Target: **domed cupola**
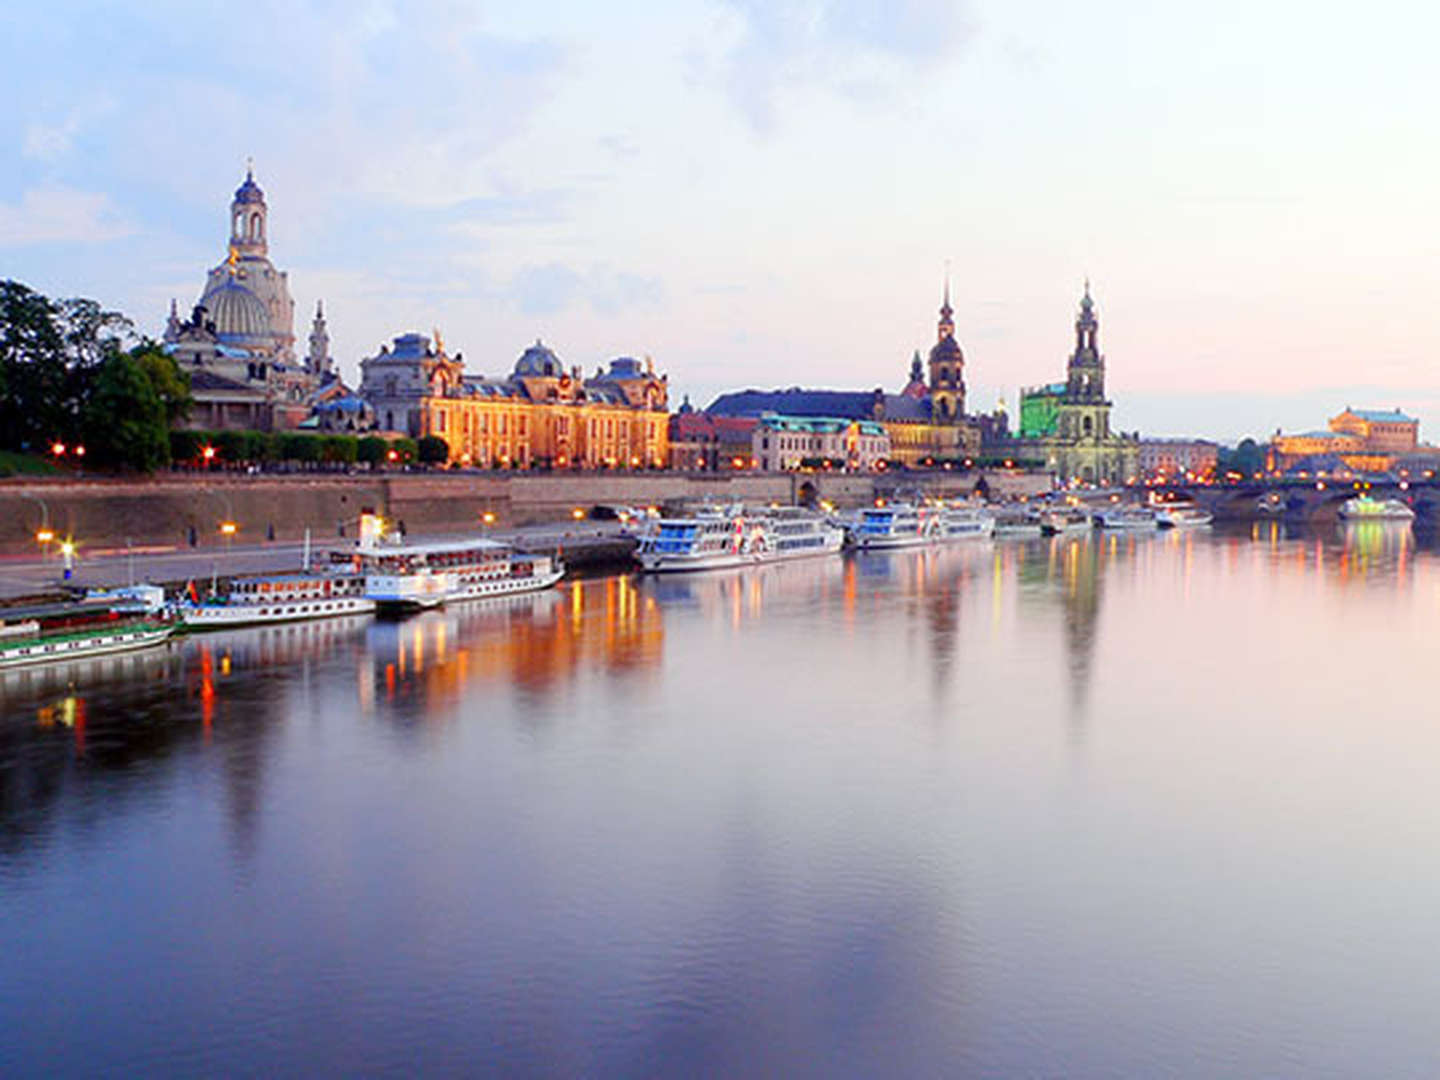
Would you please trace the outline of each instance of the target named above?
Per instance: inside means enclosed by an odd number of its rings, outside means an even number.
[[[203,298],[203,303],[209,312],[221,342],[245,347],[268,347],[273,345],[270,323],[264,303],[253,293],[231,277]]]
[[[518,377],[561,377],[564,373],[564,369],[556,354],[537,338],[535,344],[526,349],[516,363],[513,374]]]

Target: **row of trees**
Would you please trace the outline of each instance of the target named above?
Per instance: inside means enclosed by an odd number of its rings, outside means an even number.
[[[362,464],[374,467],[389,464],[440,464],[447,460],[448,448],[444,440],[432,435],[418,439],[293,432],[277,433],[231,430],[213,432],[177,430],[169,434],[170,456],[174,464],[214,469],[290,464],[308,467],[328,465],[338,467]]]
[[[188,380],[157,343],[137,335],[131,320],[88,299],[51,299],[16,281],[0,281],[0,449],[41,453],[54,444],[86,446],[86,461],[103,467],[149,471],[170,462],[169,429],[188,415],[191,403]]]

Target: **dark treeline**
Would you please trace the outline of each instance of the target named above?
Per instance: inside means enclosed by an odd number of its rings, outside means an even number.
[[[67,447],[84,446],[86,466],[148,472],[171,462],[169,428],[186,417],[191,406],[188,380],[158,344],[137,334],[131,320],[88,299],[51,299],[16,281],[0,281],[0,449],[41,454],[57,443]]]
[[[211,432],[176,429],[169,436],[171,458],[175,465],[209,469],[225,469],[278,466],[319,467],[344,467],[357,464],[370,466],[444,463],[449,451],[443,440],[430,436],[415,440],[410,438],[295,432],[273,433],[233,430]]]

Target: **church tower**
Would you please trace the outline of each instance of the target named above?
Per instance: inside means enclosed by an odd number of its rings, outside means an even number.
[[[306,366],[310,374],[322,377],[331,373],[333,362],[329,354],[329,337],[325,318],[323,312],[323,302],[318,301],[309,339],[309,349]]]
[[[1104,383],[1104,358],[1098,348],[1098,321],[1087,281],[1075,325],[1076,343],[1068,362],[1065,394],[1059,407],[1058,427],[1061,437],[1083,440],[1102,440],[1110,437],[1109,416],[1111,404],[1106,398]]]
[[[963,418],[965,409],[965,386],[963,376],[964,356],[954,336],[953,310],[950,303],[949,281],[947,276],[938,326],[937,342],[929,354],[929,391],[932,420],[942,423],[955,423]]]
[[[263,191],[253,178],[253,168],[247,168],[247,176],[241,186],[236,190],[231,207],[232,230],[229,245],[239,256],[256,256],[263,257],[268,254],[267,231],[267,209]]]

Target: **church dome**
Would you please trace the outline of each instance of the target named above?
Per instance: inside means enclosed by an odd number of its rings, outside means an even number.
[[[535,344],[526,349],[516,363],[513,375],[521,377],[561,377],[564,373],[563,366],[554,352],[537,339]]]
[[[246,179],[236,191],[234,198],[234,202],[244,204],[264,202],[264,195],[262,190],[254,180],[252,172],[247,172]]]
[[[254,293],[231,278],[203,298],[202,302],[208,311],[221,338],[243,343],[265,340],[271,336],[271,327],[265,305]]]

